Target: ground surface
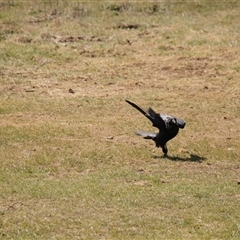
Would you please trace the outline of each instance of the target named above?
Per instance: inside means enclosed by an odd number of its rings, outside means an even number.
[[[82,4],[78,1],[0,1],[0,149],[1,153],[0,172],[0,233],[1,239],[240,239],[240,147],[240,59],[239,50],[240,32],[239,3],[171,3],[91,2]],[[154,130],[146,118],[126,103],[127,98],[145,108],[150,106],[158,112],[172,114],[185,120],[187,124],[177,137],[168,144],[169,158],[164,159],[160,150],[155,148],[153,143],[134,135],[135,130]]]

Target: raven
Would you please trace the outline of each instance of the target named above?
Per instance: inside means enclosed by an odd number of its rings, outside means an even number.
[[[166,143],[173,138],[178,134],[179,128],[184,128],[186,123],[183,120],[170,115],[156,113],[153,109],[149,107],[146,111],[141,108],[135,104],[128,100],[125,101],[128,103],[139,111],[152,122],[152,126],[158,128],[160,132],[156,133],[137,131],[136,134],[141,136],[145,139],[152,139],[155,143],[157,148],[161,147],[165,158],[167,155],[168,151]]]

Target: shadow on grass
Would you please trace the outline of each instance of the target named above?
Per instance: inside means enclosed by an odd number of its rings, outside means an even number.
[[[190,156],[185,158],[174,156],[164,156],[166,157],[162,156],[153,156],[154,159],[158,158],[167,159],[173,161],[186,161],[195,162],[202,163],[205,159],[206,161],[206,158],[201,156],[199,156],[195,154],[190,154]]]

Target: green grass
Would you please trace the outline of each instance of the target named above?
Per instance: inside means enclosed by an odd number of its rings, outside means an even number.
[[[7,239],[240,239],[240,197],[239,104],[240,73],[239,44],[239,2],[222,3],[206,1],[173,3],[117,1],[109,2],[102,1],[96,2],[60,1],[0,1],[0,144],[1,159],[0,164],[0,239]],[[160,150],[154,147],[154,143],[134,135],[134,130],[152,130],[151,123],[126,103],[124,99],[129,99],[145,108],[150,106],[157,111],[183,118],[188,124],[168,145],[170,158],[164,159]]]

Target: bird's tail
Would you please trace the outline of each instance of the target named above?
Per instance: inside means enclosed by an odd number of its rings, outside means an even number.
[[[134,103],[128,100],[124,100],[139,111],[144,115],[148,114],[147,113],[147,112],[140,107],[138,106]]]
[[[166,125],[165,127],[165,123],[159,114],[155,112],[152,108],[149,107],[147,111],[144,110],[140,107],[128,100],[125,101],[128,103],[140,112],[152,122],[153,126],[158,128],[162,131],[165,131]]]
[[[125,101],[128,103],[140,112],[151,121],[153,120],[151,115],[149,115],[149,113],[144,110],[140,107],[134,103],[128,100]]]
[[[141,136],[145,139],[150,139],[154,140],[156,138],[157,134],[157,133],[146,132],[138,131],[134,133],[137,133],[135,134]]]

